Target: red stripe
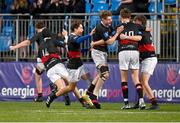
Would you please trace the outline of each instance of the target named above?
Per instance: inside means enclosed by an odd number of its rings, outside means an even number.
[[[139,47],[139,51],[142,52],[146,52],[150,51],[151,52],[155,51],[155,49],[153,45],[151,44],[143,44],[145,45],[140,45]]]
[[[96,100],[92,100],[92,103],[98,103],[98,101]]]
[[[126,86],[122,86],[122,90],[125,90],[129,87]]]
[[[54,58],[61,59],[61,57],[57,54],[49,54],[51,55],[44,56],[40,59],[42,59],[42,63],[46,63],[49,59]]]
[[[120,40],[120,44],[125,45],[131,43],[137,44],[138,42],[131,40]]]
[[[77,51],[70,51],[69,53],[68,51],[68,56],[71,58],[80,58],[81,52]]]

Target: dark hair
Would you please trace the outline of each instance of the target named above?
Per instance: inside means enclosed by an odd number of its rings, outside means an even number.
[[[76,29],[83,23],[79,22],[74,22],[71,26],[71,31],[74,32],[75,30]]]
[[[120,16],[123,18],[130,18],[131,16],[131,11],[129,9],[125,8],[120,11]]]
[[[42,29],[44,26],[44,25],[43,21],[38,21],[36,24],[36,28],[38,29]]]
[[[134,17],[134,21],[139,20],[137,21],[141,21],[143,26],[146,26],[147,20],[147,18],[143,15],[139,15]]]
[[[101,19],[105,19],[109,16],[112,16],[112,13],[110,11],[104,10],[100,12],[100,17]]]

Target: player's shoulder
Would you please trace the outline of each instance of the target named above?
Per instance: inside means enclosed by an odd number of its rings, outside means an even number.
[[[51,37],[52,36],[52,32],[47,28],[45,28],[42,30],[42,34],[46,37]]]
[[[80,36],[74,35],[76,34],[71,33],[68,38],[70,40],[75,40]]]
[[[96,25],[96,30],[101,30],[103,27],[101,23],[100,23]]]
[[[139,25],[132,22],[130,22],[126,24],[129,26],[136,26],[137,27]]]

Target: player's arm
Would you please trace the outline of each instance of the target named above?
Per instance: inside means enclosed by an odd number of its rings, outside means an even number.
[[[13,46],[10,46],[10,50],[15,50],[19,48],[28,46],[32,43],[39,39],[39,34],[37,34],[39,33],[35,34],[32,38],[28,40],[28,39],[21,42]]]
[[[92,41],[90,45],[92,46],[90,47],[93,47],[99,45],[104,45],[105,43],[106,42],[102,39],[103,40],[96,41]]]
[[[79,44],[85,41],[86,40],[87,40],[91,37],[90,33],[89,35],[82,36],[78,38],[77,38],[76,42]]]
[[[10,46],[10,50],[15,50],[19,48],[24,47],[30,45],[30,40],[25,40],[21,42],[16,45],[12,46]]]
[[[106,44],[110,44],[114,43],[117,38],[122,31],[124,30],[124,26],[121,26],[117,28],[116,31],[115,35],[111,37],[107,40],[105,42]]]
[[[64,39],[58,39],[54,40],[55,45],[59,47],[65,47],[66,43],[65,44]]]
[[[137,27],[139,31],[145,31],[149,32],[152,31],[152,28],[146,27],[139,24],[137,24]]]
[[[78,44],[79,44],[91,38],[91,37],[94,33],[95,31],[95,27],[91,32],[90,34],[83,36],[77,38],[76,41]]]
[[[116,40],[120,33],[124,30],[124,26],[121,26],[117,28],[115,35],[111,37],[110,35],[106,41],[104,40],[106,39],[104,36],[102,40],[97,41],[93,42],[92,40],[91,45],[91,47],[99,45],[110,44],[111,44]]]
[[[141,35],[131,36],[126,36],[125,34],[121,34],[120,37],[121,40],[126,40],[139,41],[143,38],[142,37]]]

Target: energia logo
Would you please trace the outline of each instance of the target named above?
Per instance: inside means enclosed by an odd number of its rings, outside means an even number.
[[[163,99],[163,100],[172,101],[174,99],[179,99],[180,97],[180,89],[176,89],[175,86],[171,89],[163,89],[153,90],[153,92],[156,98]]]
[[[28,84],[26,87],[27,88],[2,88],[1,93],[2,96],[16,97],[17,96],[21,98],[22,99],[26,99],[24,98],[31,96],[29,97],[33,97],[35,93],[35,92],[34,88],[30,88]]]

